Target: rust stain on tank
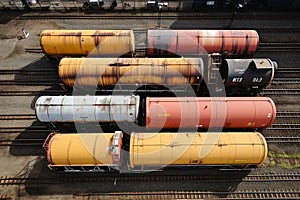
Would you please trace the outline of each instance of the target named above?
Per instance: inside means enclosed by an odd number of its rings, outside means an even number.
[[[82,50],[82,42],[84,41],[81,40],[82,34],[82,32],[77,32],[75,35],[75,37],[77,37],[79,41],[79,45],[81,50]]]

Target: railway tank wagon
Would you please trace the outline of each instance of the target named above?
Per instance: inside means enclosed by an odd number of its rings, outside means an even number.
[[[176,86],[183,88],[189,85],[200,95],[207,95],[208,91],[216,91],[221,88],[225,88],[228,96],[243,95],[255,95],[259,92],[271,82],[274,76],[275,71],[277,67],[277,63],[268,59],[252,58],[254,59],[225,59],[217,65],[215,62],[215,55],[208,55],[195,58],[191,57],[185,58],[117,58],[63,58],[59,64],[59,76],[64,83],[69,87],[73,87],[76,81],[77,86],[94,86],[98,85],[100,88],[119,86],[131,85],[135,86],[140,85],[153,85]]]
[[[241,133],[235,132],[223,132],[221,133],[211,132],[205,133],[180,133],[176,134],[170,133],[148,134],[144,133],[134,133],[131,135],[130,146],[130,164],[132,168],[140,166],[142,167],[156,165],[197,165],[258,165],[263,164],[267,157],[267,145],[263,136],[257,132],[245,132]]]
[[[119,167],[120,163],[120,157],[122,142],[123,133],[119,131],[114,132],[116,133],[89,134],[50,134],[44,143],[44,147],[47,152],[47,159],[49,163],[57,168],[61,167],[67,170],[69,166],[80,166],[84,168],[88,168],[91,167],[91,169],[98,166],[107,167]]]
[[[270,84],[274,77],[275,72],[278,66],[276,62],[266,58],[267,59],[254,58],[256,59],[225,59],[223,60],[219,70],[225,87],[228,95],[237,93],[244,94],[242,93],[249,94],[255,94],[261,91],[265,87]]]
[[[212,98],[204,97],[180,97],[176,98],[170,97],[159,98],[151,97],[147,97],[146,102],[146,128],[165,128],[169,129],[176,128],[202,128],[206,129],[211,127],[248,129],[265,128],[271,126],[275,119],[276,115],[276,107],[272,99],[265,97],[216,97]]]
[[[69,122],[134,122],[138,120],[139,103],[140,99],[139,96],[42,96],[37,99],[35,106],[35,111],[37,119],[42,122],[62,122],[60,123]]]
[[[268,128],[274,122],[276,115],[276,108],[274,103],[269,97],[218,97],[213,98],[205,97],[147,97],[145,105],[140,105],[140,96],[42,96],[36,101],[35,108],[37,119],[42,122],[51,122],[51,124],[81,122],[107,122],[111,123],[120,122],[132,122],[150,129],[162,128],[164,129],[193,128],[206,129],[210,127],[244,129]]]
[[[122,133],[118,131],[114,135],[113,133],[101,134],[55,134],[50,136],[43,145],[47,152],[48,167],[54,169],[68,171],[93,171],[97,172],[109,169],[123,170],[128,172],[135,171],[141,171],[157,167],[165,167],[180,166],[184,167],[193,166],[239,166],[243,167],[251,165],[256,166],[263,164],[267,157],[267,144],[263,136],[257,132],[246,132],[242,133],[238,132],[226,133],[228,132],[217,133],[213,132],[205,133],[194,133],[189,132],[185,133],[131,133],[130,140],[129,151],[124,150],[125,140],[122,141]]]
[[[202,75],[204,72],[204,66],[202,58],[117,58],[113,59],[107,58],[63,58],[59,64],[59,76],[66,85],[73,87],[75,83],[79,86],[93,86],[97,85],[100,87],[114,87],[117,83],[119,86],[130,85],[171,85],[178,86],[193,85],[200,86],[202,79]]]
[[[114,57],[118,57],[123,55],[132,56],[135,50],[134,35],[132,30],[45,30],[40,33],[40,45],[44,53],[49,56],[56,57],[60,58],[66,56],[99,56]]]
[[[231,57],[252,56],[256,51],[258,47],[259,41],[259,37],[258,33],[254,30],[148,30],[147,35],[147,56],[152,57],[165,57],[177,55],[187,55],[202,54],[207,53],[209,54],[214,53],[218,53]]]

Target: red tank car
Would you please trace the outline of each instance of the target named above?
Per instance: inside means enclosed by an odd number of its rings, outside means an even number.
[[[150,57],[160,56],[181,55],[187,55],[211,53],[219,53],[234,57],[237,56],[249,56],[253,55],[256,51],[259,43],[259,38],[258,33],[254,30],[148,30],[147,34],[147,55]]]
[[[210,127],[231,128],[265,128],[271,126],[275,119],[276,115],[276,108],[274,102],[269,97],[225,97],[208,98],[188,97],[176,98],[172,97],[168,98],[156,98],[148,97],[146,101],[146,127],[149,128],[202,128],[206,129]]]

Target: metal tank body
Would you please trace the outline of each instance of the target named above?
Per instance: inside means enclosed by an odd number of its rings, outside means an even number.
[[[148,30],[147,34],[147,56],[159,56],[182,55],[213,53],[218,53],[225,54],[228,56],[249,56],[253,55],[256,51],[258,47],[259,42],[259,38],[258,33],[254,30]]]
[[[44,144],[47,152],[47,159],[50,167],[69,166],[119,166],[120,162],[120,154],[122,143],[122,132],[117,131],[116,133],[87,134],[53,134],[49,136]]]
[[[176,165],[259,165],[263,164],[267,157],[267,144],[263,136],[257,132],[233,132],[229,133],[223,132],[221,133],[209,132],[207,133],[132,133],[130,143],[130,164],[132,168],[137,167]]]
[[[146,128],[206,128],[212,127],[229,128],[265,128],[271,126],[275,119],[276,115],[276,107],[272,99],[265,97],[216,97],[212,98],[206,97],[165,97],[163,98],[147,97],[146,102]]]
[[[137,121],[138,116],[139,104],[140,100],[139,96],[42,96],[38,98],[35,104],[35,109],[36,115],[38,120],[42,122],[125,122],[133,122]]]
[[[51,56],[85,56],[89,55],[108,56],[120,56],[124,54],[132,55],[135,49],[134,39],[134,35],[132,30],[45,30],[40,33],[40,45],[44,53]]]
[[[97,85],[101,87],[109,86],[122,85],[178,85],[183,86],[188,84],[195,85],[201,84],[204,69],[203,60],[200,58],[117,58],[113,59],[107,58],[64,58],[60,61],[59,68],[59,76],[65,84],[72,87],[76,84],[76,86],[93,86]]]
[[[54,167],[65,166],[63,167],[72,166],[113,166],[118,167],[120,164],[120,152],[121,150],[123,133],[121,131],[117,131],[114,133],[105,133],[97,134],[99,133],[87,134],[50,134],[44,143],[44,147],[47,152],[47,159],[50,167]]]
[[[176,133],[131,133],[129,152],[129,157],[122,157],[121,150],[123,145],[122,140],[123,135],[121,131],[116,131],[115,133],[87,134],[52,134],[45,140],[44,147],[47,152],[47,158],[50,168],[60,168],[71,171],[75,169],[86,171],[87,167],[107,167],[119,170],[121,166],[126,167],[128,162],[130,168],[143,170],[153,166],[164,167],[168,165],[173,166],[179,165],[184,166],[219,165],[231,165],[238,166],[259,165],[263,164],[267,157],[267,144],[263,136],[257,132],[232,132],[228,133],[224,132],[220,133],[215,132],[201,133],[194,132]],[[124,159],[124,166],[120,161]]]
[[[251,59],[227,59],[223,60],[220,69],[220,73],[222,77],[225,87],[235,86],[246,87],[244,86],[257,87],[255,86],[263,87],[267,86],[273,79],[275,71],[277,67],[277,63],[269,59],[264,59],[255,58]]]

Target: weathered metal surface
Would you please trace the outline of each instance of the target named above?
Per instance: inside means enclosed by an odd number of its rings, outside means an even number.
[[[113,166],[114,164],[118,165],[120,160],[116,160],[119,156],[116,157],[116,155],[120,155],[121,147],[122,146],[121,142],[122,142],[121,138],[117,138],[116,144],[112,144],[112,141],[114,141],[114,133],[102,133],[100,134],[56,134],[52,137],[47,145],[47,157],[48,163],[52,166],[94,166],[109,165]]]
[[[132,122],[136,121],[138,117],[139,103],[139,96],[42,96],[37,99],[35,106],[35,110],[38,120],[45,122],[124,122],[122,121]]]
[[[208,133],[131,133],[130,152],[130,161],[131,167],[141,166],[162,165],[249,165],[260,165],[267,159],[267,144],[263,136],[257,132],[244,132],[220,133],[210,132]]]
[[[177,97],[179,98],[170,97],[160,98],[148,97],[146,101],[146,127],[149,128],[206,128],[212,127],[229,128],[265,128],[271,126],[275,119],[276,115],[276,107],[272,99],[265,97],[221,97],[217,98],[199,97]]]
[[[148,30],[147,41],[147,56],[167,56],[176,54],[181,55],[213,53],[220,53],[225,54],[228,56],[248,56],[253,55],[256,51],[258,46],[259,40],[258,33],[254,30]]]
[[[182,86],[190,84],[193,85],[197,85],[201,84],[204,71],[204,66],[202,58],[118,58],[114,59],[108,58],[65,58],[60,61],[59,68],[59,76],[66,85],[73,86],[93,86],[97,85],[102,87],[120,85],[178,85]]]
[[[228,133],[224,132],[220,133],[213,132],[207,133],[198,133],[186,132],[184,133],[131,133],[130,145],[128,162],[131,168],[144,167],[171,165],[184,165],[188,166],[193,165],[259,165],[263,163],[267,157],[267,144],[263,136],[257,132],[236,132]],[[118,168],[122,165],[120,161],[128,158],[123,158],[121,153],[122,140],[118,131],[115,133],[87,134],[54,134],[47,144],[47,158],[51,167],[86,166],[110,166]]]
[[[126,54],[133,55],[135,48],[134,39],[134,35],[132,30],[43,30],[40,35],[40,45],[44,53],[48,55],[55,56],[86,56],[90,55],[107,56],[120,56]]]
[[[220,69],[221,76],[222,76],[225,87],[234,86],[239,86],[243,87],[247,86],[254,87],[264,87],[268,85],[272,80],[274,76],[275,71],[277,67],[277,63],[268,59],[258,59],[254,58],[252,59],[227,59],[223,60]]]

